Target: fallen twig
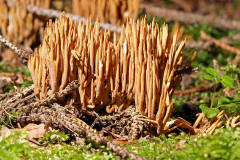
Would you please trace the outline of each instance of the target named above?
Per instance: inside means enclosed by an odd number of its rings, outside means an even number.
[[[237,48],[231,46],[223,42],[221,42],[221,41],[214,38],[208,35],[204,32],[202,30],[201,35],[201,39],[212,42],[217,46],[225,50],[235,53],[236,55],[240,55],[240,50]]]
[[[224,43],[230,44],[235,41],[240,41],[240,34],[237,34],[231,37],[224,37],[219,40]]]
[[[0,101],[4,101],[4,100],[14,96],[15,94],[15,92],[6,92],[8,93],[4,93],[0,94]]]
[[[58,104],[56,104],[56,103],[52,105],[49,103],[50,108],[44,107],[34,107],[34,108],[29,105],[25,106],[25,112],[19,112],[17,119],[18,122],[50,122],[56,127],[62,129],[66,129],[71,132],[74,136],[82,136],[82,135],[86,137],[88,141],[92,141],[100,145],[105,145],[115,153],[120,156],[124,159],[129,158],[139,160],[144,160],[146,159],[117,145],[112,143],[106,138],[93,129],[83,121],[75,117],[74,115],[67,111],[67,109],[62,107]]]
[[[22,63],[26,65],[28,61],[28,56],[32,54],[32,52],[27,51],[18,47],[12,43],[10,42],[1,35],[0,36],[0,42],[2,43],[14,51],[17,55],[17,56],[21,58],[22,62]]]
[[[236,48],[237,47],[233,47],[227,44],[222,41],[216,39],[210,36],[203,32],[201,32],[201,39],[214,43],[215,45],[223,49],[231,52],[236,54],[236,56],[234,60],[231,62],[235,65],[237,65],[239,61],[240,57],[240,49]],[[226,42],[226,39],[225,40]]]
[[[45,146],[43,147],[47,146],[48,142],[41,143],[36,140],[32,138],[27,138],[28,141],[36,145],[41,146]]]
[[[213,88],[215,84],[216,83],[212,83],[205,85],[196,87],[196,88],[189,89],[177,91],[174,92],[175,95],[179,95],[190,94],[197,92],[201,92],[209,90]]]
[[[12,103],[13,103],[18,100],[24,97],[25,97],[33,92],[34,86],[35,85],[31,85],[30,87],[25,88],[22,90],[16,93],[12,94],[10,95],[12,95],[10,99],[7,99],[3,101],[1,106],[4,106],[4,105],[7,106]],[[1,110],[1,107],[0,108]]]
[[[78,88],[79,88],[80,84],[76,79],[75,81],[73,81],[66,86],[65,89],[62,90],[58,92],[56,92],[49,96],[44,99],[35,102],[26,106],[24,106],[20,109],[22,110],[24,114],[28,113],[32,110],[31,109],[40,107],[41,106],[45,106],[52,103],[57,102],[57,101],[62,99],[67,95],[71,93]],[[20,114],[19,112],[18,114]]]
[[[225,29],[234,29],[239,30],[240,28],[240,21],[224,19],[220,17],[206,16],[199,14],[191,13],[180,11],[168,9],[164,8],[156,7],[147,3],[142,3],[141,5],[140,3],[140,8],[143,9],[148,13],[154,16],[156,16],[164,18],[171,21],[177,21],[185,23],[194,24],[207,24],[212,26],[216,28]]]
[[[80,84],[79,83],[78,81],[72,81],[66,88],[58,92],[56,92],[53,94],[42,100],[31,103],[27,105],[23,105],[26,103],[22,102],[16,102],[12,104],[21,104],[21,105],[17,107],[18,106],[7,105],[4,102],[1,106],[0,111],[0,121],[2,122],[6,120],[6,119],[9,115],[13,115],[14,113],[26,115],[34,108],[38,108],[38,107],[53,103],[63,98],[67,95],[71,93],[76,89],[78,88]],[[18,100],[21,101],[21,100],[22,99]],[[8,101],[7,104],[9,103]],[[21,98],[23,98],[22,96]],[[8,107],[5,107],[6,106]]]
[[[208,42],[199,40],[197,41],[192,41],[186,42],[185,48],[188,49],[198,49],[209,50],[211,47],[213,43],[212,42]]]

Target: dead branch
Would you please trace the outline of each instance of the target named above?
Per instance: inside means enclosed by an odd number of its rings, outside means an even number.
[[[201,39],[212,42],[213,43],[217,46],[225,50],[235,53],[236,55],[240,55],[240,50],[237,48],[231,46],[223,42],[221,42],[221,41],[214,38],[208,35],[204,32],[202,30],[201,35]]]
[[[6,106],[12,103],[13,103],[18,100],[25,97],[33,92],[34,86],[35,85],[31,85],[30,87],[25,88],[22,90],[18,92],[13,94],[10,98],[11,99],[7,99],[3,101],[1,106]]]
[[[240,41],[240,34],[237,34],[231,37],[224,37],[219,40],[224,43],[230,44],[235,41]]]
[[[48,9],[35,6],[31,5],[27,5],[26,7],[28,11],[35,14],[39,16],[42,16],[50,18],[59,18],[62,13],[63,12],[52,9]],[[103,23],[99,22],[100,27],[104,29],[119,33],[121,32],[121,27],[116,26],[111,24],[105,23]],[[79,22],[80,21],[84,22],[85,23],[87,22],[87,18],[76,15],[70,13],[66,13],[66,17],[69,17],[74,20]],[[12,6],[13,6],[16,4],[12,1],[8,1],[7,3],[9,7]]]
[[[18,57],[20,57],[22,61],[22,63],[26,65],[28,61],[28,56],[32,54],[31,52],[25,50],[18,47],[12,43],[10,42],[1,35],[0,36],[0,42],[7,46],[8,47],[16,53]]]
[[[76,80],[74,81],[73,81],[66,86],[66,88],[58,92],[56,92],[47,97],[46,98],[39,101],[34,102],[33,104],[28,104],[30,105],[24,106],[21,110],[25,111],[23,112],[25,113],[29,113],[32,108],[36,108],[41,106],[45,106],[52,103],[57,102],[57,101],[62,99],[67,95],[71,93],[75,90],[80,86],[80,83]]]
[[[196,41],[190,41],[186,42],[185,48],[188,49],[198,49],[211,50],[211,46],[212,47],[214,43],[213,41],[198,40]],[[219,43],[223,43],[230,44],[235,41],[239,41],[240,39],[240,34],[238,34],[232,37],[224,37],[219,40]],[[217,44],[216,46],[218,46]]]
[[[39,101],[34,102],[27,105],[25,105],[24,101],[22,102],[21,98],[19,101],[21,102],[16,101],[18,102],[13,103],[13,105],[6,105],[5,103],[1,105],[0,112],[0,121],[2,122],[6,120],[6,119],[9,115],[13,115],[14,113],[21,114],[28,114],[31,110],[31,109],[40,107],[41,106],[45,106],[45,105],[53,103],[63,98],[67,95],[71,93],[76,89],[78,88],[80,84],[79,83],[78,81],[73,81],[67,85],[66,88],[47,97],[46,98]],[[17,105],[20,104],[18,107],[14,105]]]
[[[195,87],[197,88],[188,89],[179,91],[175,91],[174,94],[177,95],[191,94],[197,92],[201,92],[206,91],[213,88],[215,84],[216,83],[211,83],[206,85]]]
[[[52,105],[48,104],[52,108],[42,107],[33,108],[28,105],[26,109],[29,110],[28,114],[22,114],[23,112],[19,114],[18,113],[17,121],[19,122],[23,122],[27,123],[32,122],[50,122],[56,127],[62,129],[66,129],[71,133],[78,136],[82,136],[82,135],[86,137],[88,141],[92,141],[100,145],[104,145],[106,146],[119,156],[124,159],[129,158],[139,160],[144,160],[146,159],[134,153],[122,148],[119,146],[111,142],[106,138],[93,129],[87,124],[83,121],[77,118],[72,114],[67,111],[67,110],[56,103]]]
[[[35,99],[35,97],[33,93],[29,95],[27,95],[24,97],[23,97],[15,102],[13,102],[8,105],[5,104],[1,105],[0,112],[0,121],[3,122],[8,118],[14,116],[16,116],[14,115],[19,113],[17,113],[19,108],[22,109],[25,105],[30,104],[32,104]],[[24,113],[24,110],[20,110],[23,111]]]
[[[168,9],[164,8],[156,7],[147,3],[142,3],[141,5],[140,3],[140,8],[145,10],[148,13],[154,16],[156,16],[164,18],[171,21],[177,21],[190,24],[207,24],[212,26],[216,28],[225,29],[234,29],[239,30],[240,28],[240,22],[235,20],[230,20],[221,18],[221,17],[205,16],[200,14],[190,13],[179,11]]]
[[[4,101],[4,100],[14,96],[15,94],[15,92],[6,92],[8,93],[4,93],[0,94],[0,101]]]
[[[186,44],[185,48],[190,49],[200,49],[209,50],[211,47],[213,43],[208,41],[208,42],[203,41],[199,40],[197,41],[192,41],[186,42]]]

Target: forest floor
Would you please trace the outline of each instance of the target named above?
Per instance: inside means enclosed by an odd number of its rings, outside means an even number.
[[[202,41],[212,43],[206,47],[198,46],[194,49],[188,48],[183,51],[185,55],[197,51],[197,55],[192,65],[192,68],[197,68],[197,71],[190,74],[186,74],[172,99],[174,103],[173,118],[181,117],[189,122],[193,125],[197,118],[197,114],[203,112],[209,118],[213,117],[223,110],[230,117],[240,115],[240,87],[239,79],[240,73],[239,58],[236,53],[240,53],[240,30],[215,28],[210,25],[202,24],[187,24],[179,22],[179,25],[184,28],[184,33],[189,41]],[[56,130],[52,130],[47,132],[45,127],[40,124],[31,124],[23,128],[19,125],[17,129],[11,124],[11,118],[0,125],[0,160],[29,159],[105,159],[121,159],[109,149],[95,143],[85,143],[85,137],[81,137],[80,142],[69,135]],[[131,141],[121,140],[113,140],[113,142],[148,159],[184,159],[188,160],[197,159],[240,159],[240,128],[224,127],[217,129],[213,135],[209,134],[189,135],[182,130],[178,130],[166,135],[155,137],[147,136],[138,140]],[[0,101],[5,96],[21,89],[32,85],[32,81],[27,67],[21,64],[19,59],[15,57],[14,53],[2,45],[0,56]],[[239,20],[235,12],[240,12],[237,10],[229,13],[234,7],[235,0],[232,4],[232,8],[228,5],[212,3],[204,10],[192,5],[180,6],[173,1],[164,0],[161,4],[154,2],[150,2],[156,5],[160,5],[173,9],[198,12],[198,13],[207,12],[215,16],[229,16]],[[222,44],[229,45],[235,48],[238,51],[235,53],[227,48],[219,46],[207,39],[202,32],[221,42]],[[155,22],[161,25],[166,22],[171,30],[177,22],[169,21],[155,16]],[[147,15],[149,24],[153,20],[153,16]],[[143,9],[139,14],[139,18],[145,16]],[[29,135],[40,136],[37,141]]]

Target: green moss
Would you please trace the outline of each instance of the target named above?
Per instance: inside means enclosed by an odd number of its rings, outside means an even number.
[[[6,66],[8,65],[4,62],[1,62],[0,65],[0,72],[15,73],[21,73],[26,76],[30,77],[31,75],[27,67],[25,66],[21,67],[15,66],[17,67],[12,67]]]
[[[86,153],[92,148],[92,144],[81,146],[70,145],[62,143],[58,145],[51,145],[51,144],[47,147],[34,148],[32,145],[30,145],[26,139],[27,137],[25,133],[23,132],[16,132],[15,134],[8,136],[10,137],[4,138],[0,137],[0,160],[23,160],[27,159],[32,160],[45,160],[49,159],[60,160],[110,160],[117,160],[120,158],[115,156],[108,150],[109,149],[103,148],[99,151],[97,151],[93,153]]]
[[[33,83],[32,81],[24,80],[24,82],[22,84],[18,85],[14,86],[16,85],[8,85],[3,88],[4,93],[5,92],[8,92],[15,89],[15,87],[22,88],[31,86]]]
[[[131,145],[125,146],[126,148],[147,158],[152,159],[158,159],[179,160],[184,159],[188,160],[197,159],[197,160],[208,159],[212,160],[219,159],[239,159],[240,157],[239,153],[240,149],[240,129],[239,128],[235,129],[218,129],[214,135],[206,135],[206,134],[195,136],[190,136],[183,134],[176,136],[169,135],[169,137],[161,136],[158,138],[154,138],[150,140],[144,139],[135,142]],[[33,159],[36,160],[55,159],[59,160],[82,159],[107,160],[112,159],[119,159],[119,157],[115,157],[109,150],[104,147],[100,150],[93,153],[88,153],[91,148],[93,147],[92,144],[82,146],[78,146],[66,144],[62,143],[58,145],[50,145],[47,147],[41,147],[37,149],[30,145],[26,139],[26,134],[22,132],[18,132],[6,138],[0,138],[0,159],[3,160]]]
[[[9,69],[5,63],[1,63],[0,66],[0,72],[10,72]]]
[[[215,135],[206,135],[206,134],[198,136],[189,136],[185,134],[181,134],[180,136],[170,136],[169,138],[162,136],[152,141],[142,139],[135,144],[130,146],[125,146],[129,149],[147,158],[152,159],[156,159],[179,160],[190,160],[194,159],[199,160],[210,159],[208,160],[227,159],[225,160],[232,159],[239,159],[240,157],[239,153],[240,149],[240,128],[236,129],[221,129],[217,130]]]

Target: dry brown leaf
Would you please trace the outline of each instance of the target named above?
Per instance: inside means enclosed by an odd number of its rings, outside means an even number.
[[[43,137],[43,135],[47,133],[48,132],[48,128],[44,126],[46,125],[44,124],[38,124],[40,125],[29,123],[31,124],[29,124],[22,129],[25,130],[28,132],[28,138],[35,138],[37,139]]]
[[[226,96],[233,97],[236,93],[233,89],[229,88],[225,88],[224,91],[224,93]]]
[[[17,80],[15,82],[16,84],[20,84],[24,83],[24,76],[21,74],[17,74]]]
[[[4,88],[4,87],[13,83],[12,79],[9,77],[0,77],[0,89]]]
[[[24,65],[22,64],[20,59],[17,57],[16,56],[14,52],[9,49],[6,50],[1,53],[2,61],[3,61],[9,66],[13,66],[13,67],[17,66],[20,67]]]
[[[126,145],[127,143],[127,145],[131,144],[131,142],[124,140],[113,140],[113,143],[119,145]]]
[[[32,81],[31,77],[28,77],[24,75],[21,73],[15,74],[17,73],[11,73],[1,72],[0,75],[0,93],[3,92],[3,88],[9,85],[13,85],[12,84],[16,85],[23,84],[24,82],[24,80],[31,81]]]
[[[11,136],[11,130],[5,126],[3,126],[1,127],[0,136],[3,138],[5,138],[9,136],[10,134]]]
[[[176,148],[177,149],[181,149],[185,148],[185,145],[184,145],[187,141],[183,139],[184,140],[180,140],[177,145]]]

